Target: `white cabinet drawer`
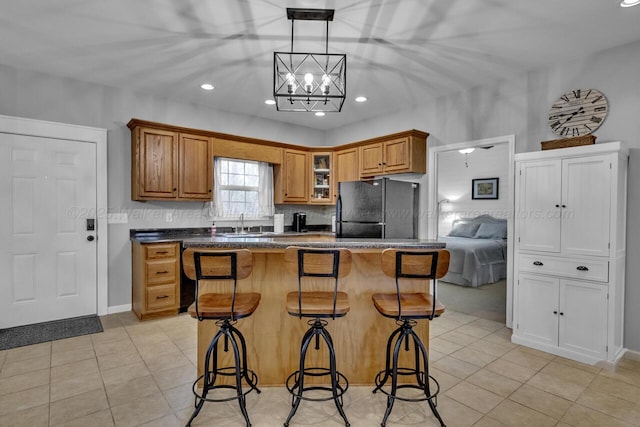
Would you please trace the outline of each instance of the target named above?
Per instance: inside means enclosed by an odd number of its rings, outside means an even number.
[[[519,270],[523,272],[528,272],[559,276],[580,279],[604,282],[608,282],[608,261],[599,261],[546,256],[523,254],[519,255]]]

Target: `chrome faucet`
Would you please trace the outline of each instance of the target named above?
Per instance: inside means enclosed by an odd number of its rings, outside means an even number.
[[[241,213],[240,216],[241,227],[240,228],[240,234],[245,234],[246,232],[244,228],[244,213]]]

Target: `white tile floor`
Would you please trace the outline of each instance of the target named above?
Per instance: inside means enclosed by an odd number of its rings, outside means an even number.
[[[130,312],[102,317],[105,333],[34,345],[0,352],[0,426],[96,426],[182,426],[191,413],[194,400],[190,388],[196,374],[196,321],[186,315],[140,323]],[[449,311],[431,324],[431,353],[432,373],[442,386],[437,408],[449,427],[474,426],[540,426],[579,427],[640,426],[640,362],[625,359],[614,369],[596,368],[516,345],[509,342],[510,332],[503,324]],[[258,427],[281,426],[289,411],[290,396],[283,387],[264,387],[260,395],[253,393],[248,396],[248,409],[253,425]],[[378,426],[385,409],[385,395],[371,393],[372,387],[350,387],[345,397],[345,409],[353,427]],[[290,426],[343,426],[332,402],[321,403],[303,402]],[[193,426],[244,426],[244,421],[235,403],[207,403]],[[397,402],[387,426],[437,426],[426,403]]]

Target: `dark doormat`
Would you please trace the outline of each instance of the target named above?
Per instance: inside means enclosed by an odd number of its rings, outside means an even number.
[[[98,315],[91,315],[34,324],[4,329],[0,329],[0,350],[4,350],[24,346],[94,333],[102,332],[103,328]]]

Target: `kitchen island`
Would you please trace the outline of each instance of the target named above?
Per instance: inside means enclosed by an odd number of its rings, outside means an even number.
[[[337,361],[337,367],[347,378],[351,384],[360,385],[373,384],[375,374],[384,367],[385,348],[388,337],[397,326],[393,319],[385,318],[375,310],[371,298],[374,293],[395,291],[394,280],[384,275],[380,265],[380,253],[387,248],[441,249],[445,244],[429,240],[339,239],[328,233],[303,235],[266,237],[201,237],[184,240],[183,266],[185,270],[193,267],[192,250],[212,250],[245,248],[252,251],[254,264],[252,275],[238,283],[239,292],[261,292],[260,305],[252,316],[238,321],[236,327],[241,330],[247,340],[248,364],[258,375],[260,385],[283,385],[288,375],[298,369],[300,345],[301,340],[308,327],[307,320],[290,316],[285,309],[286,294],[297,290],[297,278],[284,268],[284,249],[289,246],[308,246],[328,248],[349,248],[353,253],[351,273],[340,281],[339,288],[349,294],[350,310],[345,317],[329,321],[327,328],[333,337]],[[217,327],[212,321],[198,322],[198,370],[201,375],[204,354]],[[310,349],[307,358],[309,366],[325,364],[328,359],[322,347],[320,351]],[[428,347],[429,321],[423,320],[414,329]],[[407,281],[405,290],[425,291],[424,282]],[[216,287],[222,285],[213,283],[208,286]]]

